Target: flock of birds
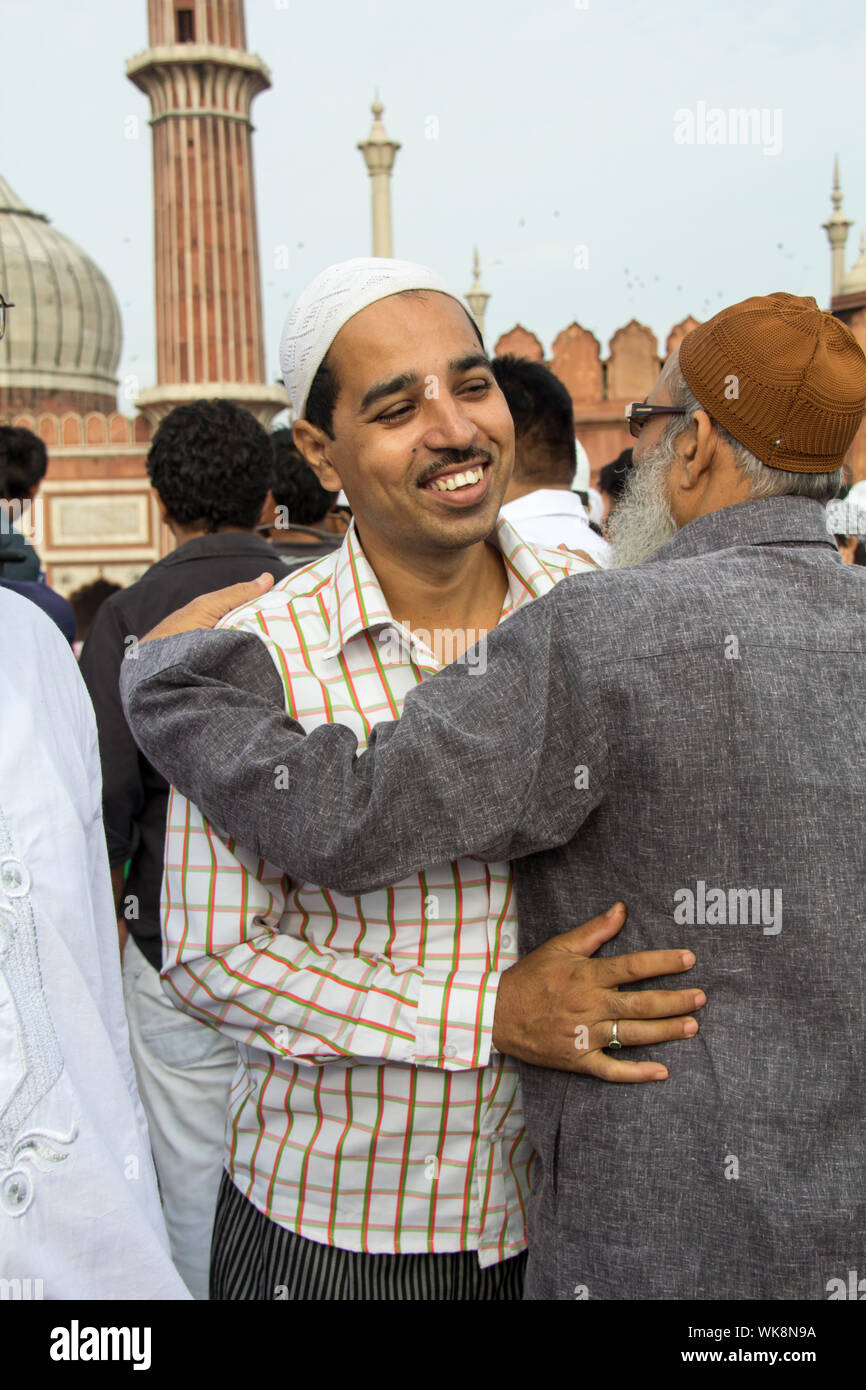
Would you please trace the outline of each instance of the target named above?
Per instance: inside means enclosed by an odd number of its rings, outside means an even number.
[[[624,266],[622,272],[625,282],[625,288],[629,295],[628,304],[635,304],[635,292],[647,290],[648,286],[637,270]],[[795,259],[795,252],[786,251],[784,243],[780,242],[776,244],[777,251],[781,252],[783,259],[789,261]],[[714,306],[712,296],[706,296],[701,305],[702,311],[706,311]],[[286,288],[282,293],[282,298],[287,299],[294,296],[295,291]],[[503,258],[499,258],[490,262],[492,268],[506,264]],[[663,277],[655,273],[652,278],[654,284],[663,284]],[[676,294],[682,294],[685,288],[681,283],[674,286]],[[724,300],[727,292],[720,290],[716,294],[716,300]],[[518,228],[525,228],[527,224],[525,218],[519,218]],[[304,250],[305,244],[302,240],[296,243],[296,250]],[[805,266],[801,269],[809,275],[813,275],[813,268]],[[274,281],[268,280],[265,288],[274,289]],[[554,209],[553,218],[559,218],[560,212]],[[132,301],[127,301],[123,307],[130,307]],[[132,238],[126,237],[123,241],[130,242]]]

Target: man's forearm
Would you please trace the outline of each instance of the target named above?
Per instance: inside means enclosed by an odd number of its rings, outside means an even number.
[[[590,704],[583,710],[550,709],[549,661],[529,660],[520,646],[520,613],[489,636],[487,673],[455,666],[421,684],[407,698],[399,724],[379,724],[360,758],[354,733],[335,723],[307,733],[285,713],[283,686],[263,641],[253,634],[232,631],[200,632],[144,644],[136,661],[127,663],[121,680],[126,711],[136,737],[149,759],[204,812],[214,825],[289,874],[351,894],[381,887],[430,865],[463,858],[506,859],[565,842],[604,793],[607,751]],[[576,784],[573,767],[593,761],[591,789]],[[592,737],[592,757],[581,742]]]
[[[470,968],[424,964],[413,951],[391,960],[383,936],[359,938],[360,905],[337,903],[308,884],[294,913],[289,903],[290,885],[281,871],[240,846],[227,843],[175,789],[169,804],[166,841],[163,916],[164,989],[177,1006],[239,1042],[311,1065],[353,1060],[455,1069],[483,1067],[489,1059],[498,972],[485,968],[484,957]],[[325,941],[318,932],[312,895],[332,917],[333,929]],[[305,909],[313,911],[312,927],[302,935],[292,934],[291,922],[308,920]]]
[[[119,918],[123,916],[123,903],[125,882],[126,878],[125,871],[125,864],[119,864],[111,868],[110,873],[116,916]]]
[[[455,971],[442,974],[398,965],[384,958],[321,950],[295,937],[259,929],[238,944],[222,946],[217,938],[208,955],[195,956],[185,945],[182,962],[164,973],[163,987],[176,1006],[241,1043],[312,1065],[353,1060],[369,1063],[398,1063],[447,1069],[470,1069],[486,1065],[490,1055],[498,972]]]
[[[115,914],[117,921],[118,941],[119,951],[122,959],[129,937],[129,932],[123,914],[123,905],[125,881],[125,864],[113,866],[110,870],[112,892],[115,908]]]

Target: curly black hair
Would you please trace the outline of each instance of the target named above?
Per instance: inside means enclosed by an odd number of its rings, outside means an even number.
[[[223,525],[254,528],[258,522],[272,478],[271,437],[250,412],[226,399],[199,400],[176,408],[157,427],[147,459],[148,475],[172,519],[183,527],[197,526],[214,533]]]
[[[293,525],[315,527],[325,516],[337,495],[323,488],[313,470],[294,443],[291,428],[280,428],[270,436],[273,455],[273,478],[271,488],[275,503],[288,509],[289,529]]]
[[[0,426],[0,497],[7,501],[22,500],[28,497],[33,489],[44,477],[47,470],[47,454],[43,440],[24,427]]]
[[[76,640],[85,641],[97,612],[104,601],[116,592],[120,592],[123,587],[119,584],[101,577],[89,583],[81,586],[67,596],[74,610],[76,623]]]

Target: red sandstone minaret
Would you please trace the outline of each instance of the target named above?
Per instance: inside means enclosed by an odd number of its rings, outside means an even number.
[[[260,58],[246,51],[244,0],[148,0],[149,48],[126,63],[127,76],[150,98],[153,142],[157,361],[157,387],[139,393],[137,405],[155,425],[175,405],[204,396],[225,396],[247,407],[265,424],[289,402],[282,388],[266,383],[250,113],[253,97],[270,86],[270,74]]]

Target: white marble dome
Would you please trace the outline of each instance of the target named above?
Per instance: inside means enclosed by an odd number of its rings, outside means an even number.
[[[108,280],[86,253],[49,223],[47,217],[28,208],[0,176],[0,290],[14,306],[7,315],[7,332],[0,344],[0,387],[44,391],[95,393],[115,399],[122,334],[119,307]]]

